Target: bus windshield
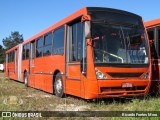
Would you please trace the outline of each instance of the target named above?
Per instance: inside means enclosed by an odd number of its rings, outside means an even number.
[[[127,64],[148,64],[149,60],[148,55],[148,46],[144,29],[137,26],[132,25],[116,24],[108,24],[101,22],[93,23],[92,24],[92,40],[93,44],[94,62],[96,63],[100,63]]]

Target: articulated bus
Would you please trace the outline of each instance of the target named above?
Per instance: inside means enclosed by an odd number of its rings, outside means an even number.
[[[149,91],[151,80],[151,72],[150,51],[148,38],[144,26],[142,18],[135,14],[125,11],[108,8],[89,7],[85,7],[39,33],[20,44],[9,50],[6,53],[5,74],[11,79],[19,81],[25,84],[25,86],[29,86],[35,88],[54,94],[59,97],[63,97],[65,93],[68,94],[86,99],[103,98],[123,97],[142,96],[146,95]]]
[[[160,93],[160,78],[159,80],[160,76],[159,77],[160,73],[159,69],[160,63],[160,58],[159,60],[160,56],[160,18],[158,19],[157,19],[145,22],[145,26],[147,30],[148,36],[151,43],[150,45],[151,45],[150,47],[151,51],[152,67],[152,79],[153,83],[152,81],[153,84],[151,85],[151,89],[153,93]]]

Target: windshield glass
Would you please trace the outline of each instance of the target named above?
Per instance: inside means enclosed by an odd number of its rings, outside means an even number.
[[[148,62],[148,53],[146,36],[144,31],[145,30],[141,28],[133,25],[115,24],[108,24],[101,22],[97,23],[92,23],[92,39],[93,43],[94,61],[96,63],[111,63],[130,64],[147,64]]]

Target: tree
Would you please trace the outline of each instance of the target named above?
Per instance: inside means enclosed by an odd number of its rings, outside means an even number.
[[[0,64],[3,64],[5,59],[5,50],[1,44],[0,46]]]
[[[5,46],[6,50],[7,50],[17,45],[18,44],[22,43],[23,41],[23,35],[20,35],[18,31],[14,31],[13,33],[12,31],[10,36],[3,39],[3,45]]]

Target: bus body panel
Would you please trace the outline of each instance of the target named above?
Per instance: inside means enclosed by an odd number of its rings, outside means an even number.
[[[28,81],[29,79],[28,84],[28,86],[33,87],[34,89],[35,85],[35,75],[28,75]]]

